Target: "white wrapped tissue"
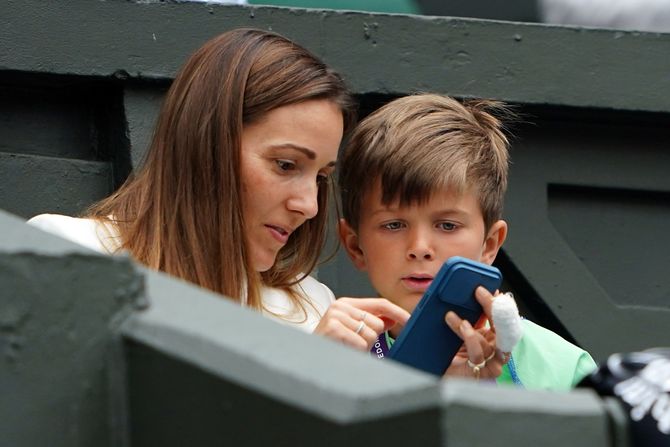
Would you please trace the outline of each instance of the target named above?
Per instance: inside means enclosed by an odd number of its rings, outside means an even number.
[[[521,320],[516,303],[510,292],[498,296],[493,300],[492,309],[492,317],[496,332],[496,338],[497,348],[503,352],[511,352],[521,338],[523,331]]]

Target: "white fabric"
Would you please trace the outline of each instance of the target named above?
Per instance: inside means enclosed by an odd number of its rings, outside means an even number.
[[[308,276],[295,286],[299,293],[305,297],[304,304],[304,310],[294,308],[287,293],[278,289],[267,287],[261,289],[262,300],[266,309],[263,314],[283,323],[297,328],[306,332],[312,332],[329,306],[335,299],[334,295],[328,287],[309,276]],[[118,234],[114,228],[109,225],[101,224],[93,219],[77,218],[53,214],[43,214],[31,218],[28,223],[40,229],[105,254],[113,254],[118,248],[120,243]]]
[[[657,32],[665,32],[670,31],[670,1],[666,0],[541,0],[539,4],[543,22],[557,24],[576,25],[618,29]]]
[[[117,231],[111,225],[104,225],[92,219],[73,218],[68,216],[53,214],[41,214],[28,220],[28,223],[42,230],[56,235],[99,252],[107,254],[115,253],[120,245]]]
[[[321,318],[329,306],[335,301],[335,297],[332,291],[324,284],[307,275],[296,287],[300,294],[306,298],[303,302],[304,311],[300,309],[294,309],[288,296],[284,291],[278,289],[265,287],[261,290],[261,294],[265,309],[264,315],[271,317],[282,323],[296,327],[307,332],[312,332],[318,324]]]

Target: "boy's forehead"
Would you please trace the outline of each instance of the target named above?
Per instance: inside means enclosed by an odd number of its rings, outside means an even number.
[[[455,185],[447,184],[441,185],[436,182],[435,187],[431,189],[429,193],[424,196],[408,197],[409,200],[401,201],[402,193],[400,189],[393,191],[394,195],[391,200],[384,202],[383,197],[382,180],[378,179],[366,190],[362,191],[361,208],[361,216],[380,210],[393,210],[406,208],[423,205],[427,203],[433,198],[437,196],[448,199],[457,200],[470,193],[475,193],[475,189],[471,187],[461,188]]]

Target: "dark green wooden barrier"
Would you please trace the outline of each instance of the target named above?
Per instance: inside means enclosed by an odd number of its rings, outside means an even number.
[[[0,446],[101,446],[124,445],[125,440],[127,399],[123,354],[120,344],[120,325],[133,310],[145,307],[144,280],[128,259],[103,256],[28,226],[19,218],[0,211]]]
[[[564,393],[530,392],[513,388],[500,388],[455,380],[445,382],[391,362],[378,360],[323,338],[291,329],[202,289],[131,264],[128,259],[102,256],[33,228],[0,211],[0,341],[4,351],[0,359],[0,430],[3,446],[216,446],[220,445],[363,446],[490,446],[529,445],[591,447],[627,446],[619,407],[610,405],[587,390]]]

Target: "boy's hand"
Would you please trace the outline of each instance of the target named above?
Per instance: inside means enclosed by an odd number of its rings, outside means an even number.
[[[360,350],[369,350],[377,339],[378,335],[391,328],[396,324],[405,325],[410,316],[407,311],[383,298],[340,298],[331,305],[321,319],[314,332],[328,337]]]
[[[478,328],[473,328],[469,322],[460,318],[453,312],[448,312],[445,319],[450,328],[465,342],[452,361],[444,376],[460,376],[478,379],[482,378],[495,379],[501,374],[503,365],[510,360],[507,356],[497,350],[495,328],[491,325],[487,327],[483,326],[487,319],[491,322],[493,296],[483,287],[478,287],[475,292],[475,297],[482,306],[484,313],[484,319],[477,323]]]

